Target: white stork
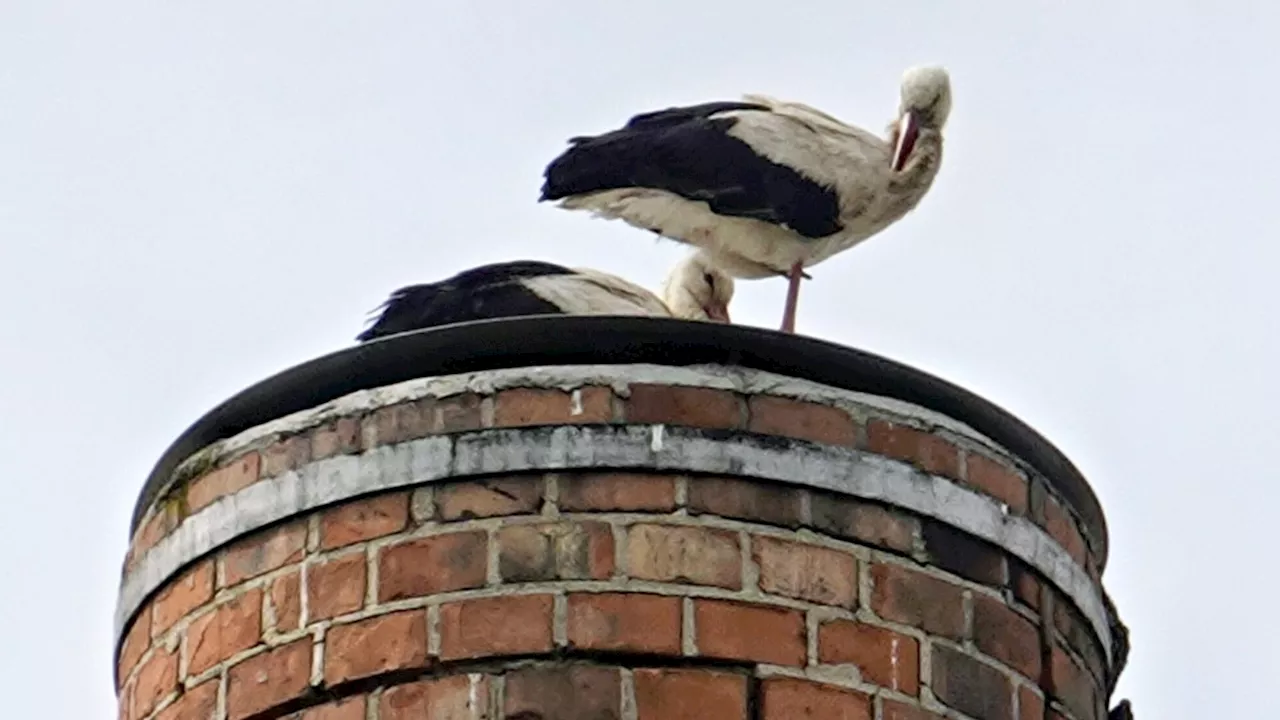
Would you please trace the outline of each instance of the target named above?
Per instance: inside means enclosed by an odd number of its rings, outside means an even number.
[[[702,249],[714,263],[738,278],[789,277],[782,331],[794,332],[799,285],[805,269],[880,232],[917,206],[938,173],[942,152],[942,131],[952,106],[949,76],[941,67],[908,69],[901,83],[899,113],[885,140],[807,106],[749,94],[741,100],[671,108],[635,116],[622,128],[597,136],[571,138],[569,148],[547,166],[540,201],[560,200],[560,208],[587,210]]]
[[[395,291],[376,311],[380,316],[356,338],[363,342],[407,331],[481,319],[548,314],[623,315],[667,316],[683,319],[729,322],[728,306],[734,291],[734,280],[699,251],[677,263],[664,283],[662,299],[645,289],[616,276],[591,269],[575,269],[540,261],[515,261],[478,266],[435,283],[408,286]]]

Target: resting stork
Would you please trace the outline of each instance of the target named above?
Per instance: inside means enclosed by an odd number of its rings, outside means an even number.
[[[356,337],[361,342],[412,330],[481,319],[546,314],[633,315],[667,316],[684,319],[729,322],[728,307],[734,291],[734,279],[711,263],[707,255],[696,251],[675,266],[664,283],[662,299],[645,289],[616,276],[591,269],[573,269],[551,263],[525,260],[483,265],[459,273],[443,281],[398,288],[375,312],[381,312],[372,325]]]
[[[942,131],[952,106],[949,76],[943,68],[923,67],[908,70],[901,81],[899,114],[884,140],[865,130],[845,124],[813,108],[760,95],[745,95],[742,100],[671,108],[635,116],[622,128],[597,136],[571,138],[570,147],[547,166],[540,201],[559,200],[561,208],[587,210],[608,219],[616,219],[707,251],[715,263],[738,278],[789,277],[789,285],[782,330],[793,333],[799,287],[805,269],[880,232],[915,208],[930,187],[938,171],[942,153]]]

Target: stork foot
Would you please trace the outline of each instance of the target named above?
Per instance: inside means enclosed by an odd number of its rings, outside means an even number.
[[[808,276],[803,270],[803,262],[798,262],[793,265],[788,274],[789,283],[781,331],[794,334],[798,300],[798,294],[801,281]]]

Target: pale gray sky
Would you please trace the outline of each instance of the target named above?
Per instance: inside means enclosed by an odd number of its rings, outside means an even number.
[[[146,473],[174,436],[215,404],[266,375],[348,344],[388,290],[488,261],[530,257],[601,268],[654,288],[683,250],[637,230],[536,204],[541,169],[570,135],[608,130],[636,112],[756,91],[805,102],[879,132],[894,113],[899,74],[914,63],[941,63],[951,69],[955,99],[942,173],[917,212],[870,242],[816,268],[800,299],[799,330],[931,370],[1014,411],[1061,447],[1091,479],[1110,519],[1113,553],[1105,581],[1132,631],[1133,653],[1121,686],[1142,718],[1275,718],[1278,628],[1271,619],[1275,433],[1280,353],[1273,317],[1280,145],[1270,127],[1280,60],[1274,51],[1278,9],[1260,2],[1025,3],[701,2],[324,2],[108,3],[10,0],[0,5],[0,399],[6,419],[0,437],[0,614],[7,626],[0,666],[6,717],[92,718],[112,716],[111,619],[130,509]],[[781,319],[783,281],[739,282],[735,321],[773,327]]]

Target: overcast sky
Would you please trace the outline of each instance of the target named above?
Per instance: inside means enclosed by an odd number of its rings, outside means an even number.
[[[111,621],[131,506],[149,468],[183,428],[230,395],[274,372],[347,345],[388,290],[490,261],[530,257],[609,270],[654,288],[684,250],[641,231],[536,204],[542,169],[570,135],[608,130],[638,111],[759,92],[806,102],[879,133],[895,111],[900,72],[916,63],[942,63],[951,70],[955,101],[941,174],[917,212],[865,245],[816,267],[800,298],[799,331],[913,364],[973,390],[1019,415],[1058,445],[1089,477],[1110,519],[1112,558],[1104,579],[1132,633],[1133,655],[1120,686],[1141,718],[1276,717],[1279,631],[1272,617],[1277,381],[1280,353],[1274,318],[1280,146],[1274,133],[1277,11],[1260,2],[1025,3],[705,2],[323,2],[109,3],[9,0],[0,4],[0,531],[0,615],[7,622],[0,668],[7,717],[83,718],[112,716]],[[782,314],[783,280],[740,281],[734,321],[775,328]]]

